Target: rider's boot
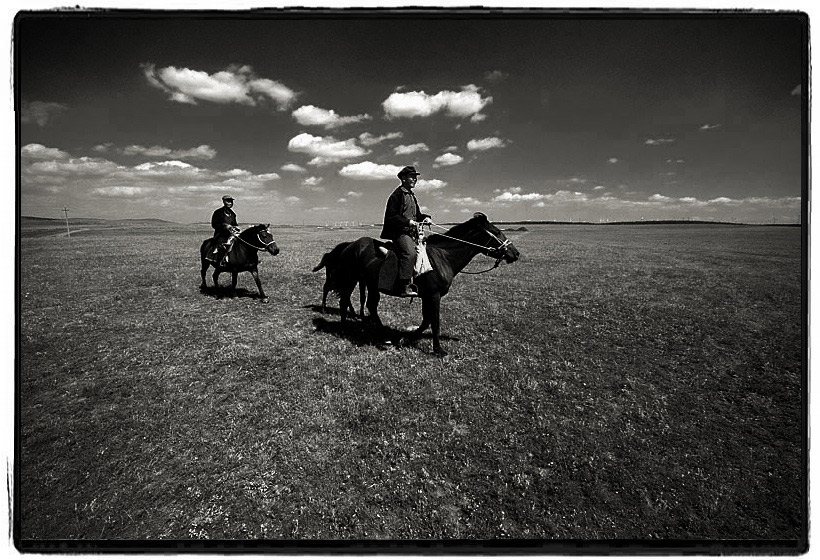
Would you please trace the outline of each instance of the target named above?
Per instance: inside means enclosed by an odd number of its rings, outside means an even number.
[[[410,279],[398,279],[396,287],[396,294],[400,297],[418,297],[417,287],[414,285]]]

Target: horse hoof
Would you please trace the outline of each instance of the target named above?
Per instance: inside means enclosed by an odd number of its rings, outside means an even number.
[[[437,356],[442,358],[448,354],[448,352],[441,348],[437,348],[439,349],[434,349],[433,353]]]

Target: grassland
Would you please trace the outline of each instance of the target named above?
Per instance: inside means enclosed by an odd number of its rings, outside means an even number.
[[[654,543],[703,540],[803,549],[807,537],[801,257],[800,228],[721,226],[530,226],[526,232],[507,232],[523,255],[520,261],[479,276],[459,276],[442,306],[443,360],[432,355],[429,336],[412,347],[386,346],[366,323],[356,320],[342,328],[337,313],[320,314],[322,276],[310,270],[333,244],[374,231],[274,228],[281,255],[261,257],[260,274],[271,303],[259,302],[250,275],[240,275],[239,298],[199,292],[198,245],[209,233],[204,226],[153,224],[89,228],[66,239],[33,224],[22,232],[20,252],[16,537],[29,546],[51,540],[268,539],[303,543],[433,539],[464,544],[492,538],[518,546],[617,539]],[[394,338],[420,320],[420,303],[385,297],[379,309]],[[487,267],[479,256],[470,268]]]

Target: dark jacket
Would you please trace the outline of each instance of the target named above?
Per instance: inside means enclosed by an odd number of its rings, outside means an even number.
[[[229,226],[238,227],[237,225],[236,216],[232,209],[223,206],[215,211],[212,216],[211,225],[214,230],[214,238],[220,238],[227,239],[230,233]]]
[[[380,236],[382,238],[392,240],[403,234],[415,235],[415,229],[408,223],[412,220],[419,222],[430,216],[421,212],[416,198],[412,191],[399,186],[393,192],[387,200],[383,226]]]

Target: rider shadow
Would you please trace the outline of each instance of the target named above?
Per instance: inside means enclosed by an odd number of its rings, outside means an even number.
[[[260,295],[255,291],[251,291],[244,288],[238,287],[233,294],[231,288],[226,286],[215,287],[213,286],[209,286],[204,289],[200,288],[200,293],[207,295],[217,300],[238,298],[261,299]]]
[[[386,349],[392,347],[415,347],[419,341],[433,339],[432,334],[429,330],[417,337],[408,337],[412,331],[398,329],[386,326],[377,327],[367,320],[358,322],[349,321],[345,324],[338,321],[329,321],[323,317],[317,317],[312,320],[316,331],[326,333],[336,337],[346,339],[358,346],[374,346],[381,349]],[[445,335],[441,335],[440,340],[458,341],[458,338]],[[332,314],[339,315],[339,310],[328,308],[325,314]],[[316,311],[321,312],[320,306],[315,306]]]

